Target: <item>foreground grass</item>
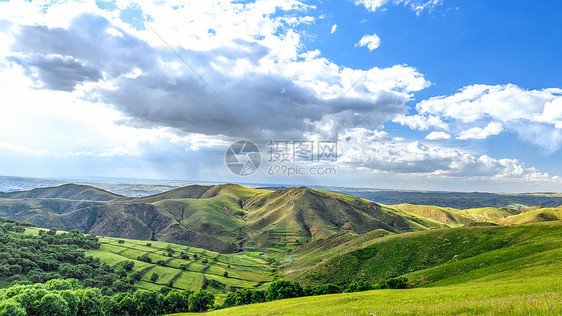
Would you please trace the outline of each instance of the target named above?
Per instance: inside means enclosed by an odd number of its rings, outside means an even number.
[[[422,288],[403,290],[378,290],[356,293],[336,294],[283,300],[259,304],[250,305],[209,312],[204,315],[452,315],[478,314],[509,315],[558,315],[562,314],[562,277],[554,276],[560,267],[550,266],[551,276],[543,276],[529,277],[518,280],[492,280],[440,287]]]

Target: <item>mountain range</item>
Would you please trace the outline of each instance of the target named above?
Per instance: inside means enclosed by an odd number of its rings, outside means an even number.
[[[234,184],[210,185],[192,185],[145,197],[129,198],[87,185],[66,184],[61,186],[6,193],[0,193],[0,216],[35,224],[45,228],[54,228],[66,230],[79,229],[90,234],[134,239],[162,241],[203,248],[224,253],[230,253],[242,250],[274,248],[286,250],[343,234],[363,235],[368,233],[391,234],[461,226],[507,225],[557,220],[561,218],[560,208],[500,208],[492,207],[468,209],[407,204],[383,205],[358,197],[304,187],[285,188],[277,190],[253,189]]]

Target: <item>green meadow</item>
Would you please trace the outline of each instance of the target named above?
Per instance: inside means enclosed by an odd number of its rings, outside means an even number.
[[[219,302],[228,292],[242,288],[254,289],[262,288],[277,277],[276,269],[265,260],[262,252],[223,254],[203,249],[156,241],[145,241],[98,236],[101,244],[99,249],[86,251],[86,255],[98,258],[103,262],[113,266],[123,261],[131,261],[135,263],[134,270],[142,273],[142,279],[134,285],[139,288],[159,291],[163,286],[168,286],[170,281],[174,282],[172,288],[180,290],[188,289],[193,290],[203,288],[217,296]],[[136,259],[144,254],[151,259],[152,263],[144,262]],[[27,233],[36,234],[43,228],[27,228]],[[158,279],[154,282],[150,281],[153,273],[157,273]],[[189,256],[189,259],[180,259],[182,253]],[[208,284],[210,279],[220,282]],[[173,250],[170,258],[168,249]],[[157,264],[158,260],[162,264]]]

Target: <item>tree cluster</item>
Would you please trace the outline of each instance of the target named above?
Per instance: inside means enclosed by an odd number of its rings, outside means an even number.
[[[56,228],[48,231],[39,231],[38,235],[25,234],[25,224],[18,222],[0,222],[0,277],[4,277],[12,284],[24,284],[43,283],[53,279],[63,279],[72,278],[81,281],[84,287],[100,288],[103,294],[109,295],[115,292],[131,291],[133,284],[143,276],[133,271],[134,261],[123,262],[114,267],[109,266],[98,259],[84,254],[87,249],[98,249],[100,245],[98,238],[92,235],[86,235],[77,229],[67,233],[57,233]]]
[[[0,291],[0,315],[21,316],[109,316],[120,316],[124,315],[133,316],[155,316],[172,313],[189,312],[202,312],[208,310],[214,303],[214,295],[202,290],[194,291],[183,291],[171,290],[165,295],[153,291],[143,290],[138,290],[133,293],[119,293],[113,296],[104,296],[98,288],[83,288],[76,279],[53,279],[43,284],[25,285],[15,285]]]
[[[282,281],[277,281],[272,283],[266,291],[242,289],[229,293],[226,298],[224,303],[221,308],[231,307],[264,302],[282,299],[309,296],[342,293],[342,289],[338,286],[334,284],[309,285],[302,287],[298,282]],[[356,292],[377,289],[404,289],[408,287],[407,279],[402,277],[398,277],[382,281],[375,285],[361,281],[349,284],[344,292]]]

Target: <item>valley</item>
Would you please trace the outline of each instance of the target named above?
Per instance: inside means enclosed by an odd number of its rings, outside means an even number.
[[[561,309],[559,298],[562,281],[556,272],[562,265],[562,233],[561,208],[536,206],[523,208],[493,207],[467,209],[411,204],[383,205],[353,196],[303,187],[287,188],[275,191],[249,188],[233,184],[203,186],[193,185],[145,197],[129,198],[90,186],[67,184],[61,186],[0,194],[0,217],[38,225],[26,228],[24,233],[34,235],[52,228],[69,231],[77,229],[99,237],[99,248],[86,250],[85,254],[115,268],[126,262],[134,262],[132,272],[140,276],[133,286],[137,289],[160,292],[203,289],[215,296],[215,307],[223,304],[230,294],[241,289],[264,292],[277,280],[288,280],[309,286],[328,284],[344,289],[354,282],[364,282],[375,285],[393,278],[404,278],[410,290],[382,290],[321,296],[311,301],[306,297],[263,303],[274,314],[284,311],[297,314],[299,304],[310,306],[310,313],[315,314],[325,306],[335,312],[349,311],[400,314],[401,310],[393,309],[391,302],[400,297],[401,307],[412,313],[445,313],[500,311],[515,307],[546,311],[546,304]],[[251,304],[212,313],[260,314],[260,309]],[[446,305],[446,299],[468,297],[459,305]],[[510,287],[513,282],[534,285],[525,287]],[[538,301],[527,301],[529,295],[543,297]],[[9,285],[8,279],[0,278],[0,284]],[[542,291],[533,282],[544,282]],[[478,287],[485,289],[476,295]]]

